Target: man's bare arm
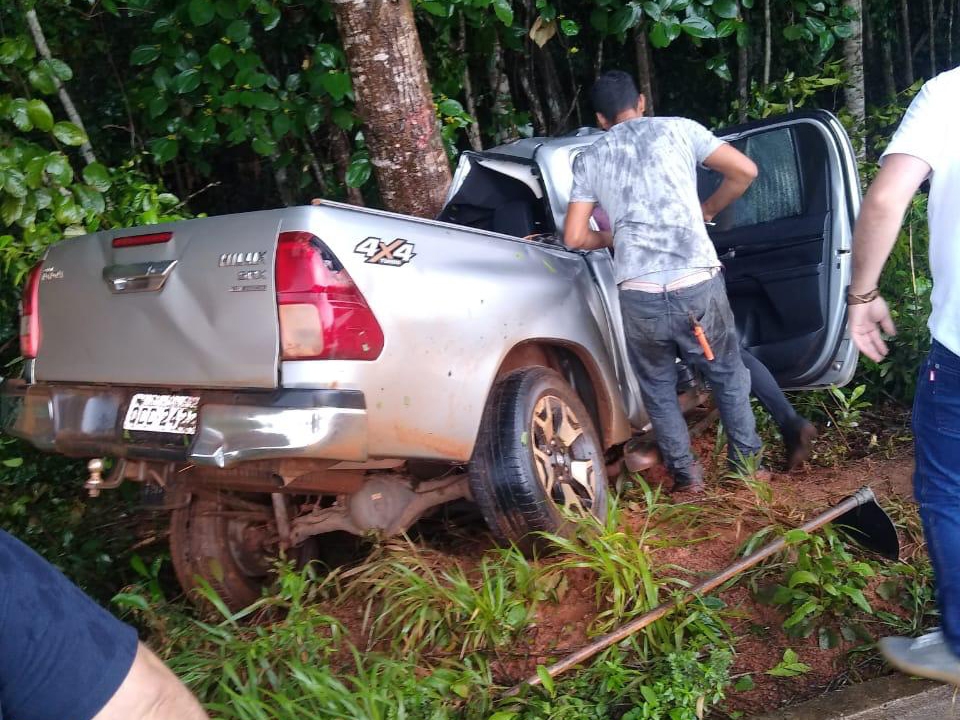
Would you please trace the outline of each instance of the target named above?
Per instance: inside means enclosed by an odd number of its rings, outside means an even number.
[[[756,164],[745,155],[725,142],[705,159],[704,166],[721,173],[724,179],[719,187],[702,205],[704,220],[708,222],[712,221],[714,217],[731,203],[743,195],[759,173]]]
[[[592,230],[588,225],[596,203],[584,202],[571,202],[568,206],[564,230],[564,244],[571,249],[592,250],[610,246],[613,240],[612,233]]]
[[[913,196],[932,169],[926,162],[913,156],[895,153],[888,156],[866,194],[855,226],[853,248],[853,273],[850,289],[851,294],[864,295],[877,288],[882,269],[895,243],[907,208]],[[870,302],[849,305],[848,320],[852,339],[859,350],[874,361],[879,361],[887,354],[888,349],[880,331],[893,335],[896,331],[887,304],[881,296]]]

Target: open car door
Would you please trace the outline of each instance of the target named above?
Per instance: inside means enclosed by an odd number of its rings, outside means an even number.
[[[839,121],[826,111],[798,112],[716,132],[755,161],[760,174],[744,196],[718,215],[709,231],[725,270],[728,293],[743,343],[770,369],[782,387],[793,389],[840,385],[850,382],[858,356],[846,330],[846,292],[851,276],[852,229],[861,198],[855,158],[849,139]],[[701,168],[700,195],[705,200],[720,183],[720,174]]]

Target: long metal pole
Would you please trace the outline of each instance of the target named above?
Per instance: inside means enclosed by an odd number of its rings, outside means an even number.
[[[546,668],[547,674],[553,678],[634,634],[696,598],[707,593],[720,586],[732,578],[784,549],[787,543],[780,538],[704,580],[689,590],[681,600],[662,604],[601,637]],[[870,502],[875,502],[875,496],[870,488],[864,487],[848,498],[802,525],[799,529],[809,533],[833,521],[847,512]],[[504,698],[517,695],[525,685],[533,687],[541,684],[540,675],[534,674],[505,693]]]

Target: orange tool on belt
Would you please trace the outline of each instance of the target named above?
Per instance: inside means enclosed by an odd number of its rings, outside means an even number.
[[[705,357],[707,361],[713,361],[715,357],[708,340],[702,327],[695,317],[692,312],[688,314],[692,326],[693,332],[703,351]]]

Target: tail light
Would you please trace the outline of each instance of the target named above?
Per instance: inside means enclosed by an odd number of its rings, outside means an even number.
[[[38,299],[40,278],[43,264],[42,262],[34,266],[28,274],[27,281],[23,291],[21,306],[20,343],[22,357],[29,359],[36,358],[38,353],[41,339],[41,334]]]
[[[381,354],[384,343],[383,332],[363,296],[339,261],[319,239],[307,232],[288,232],[280,234],[276,262],[276,285],[280,325],[281,357],[285,360],[323,359],[336,360],[374,360]]]

